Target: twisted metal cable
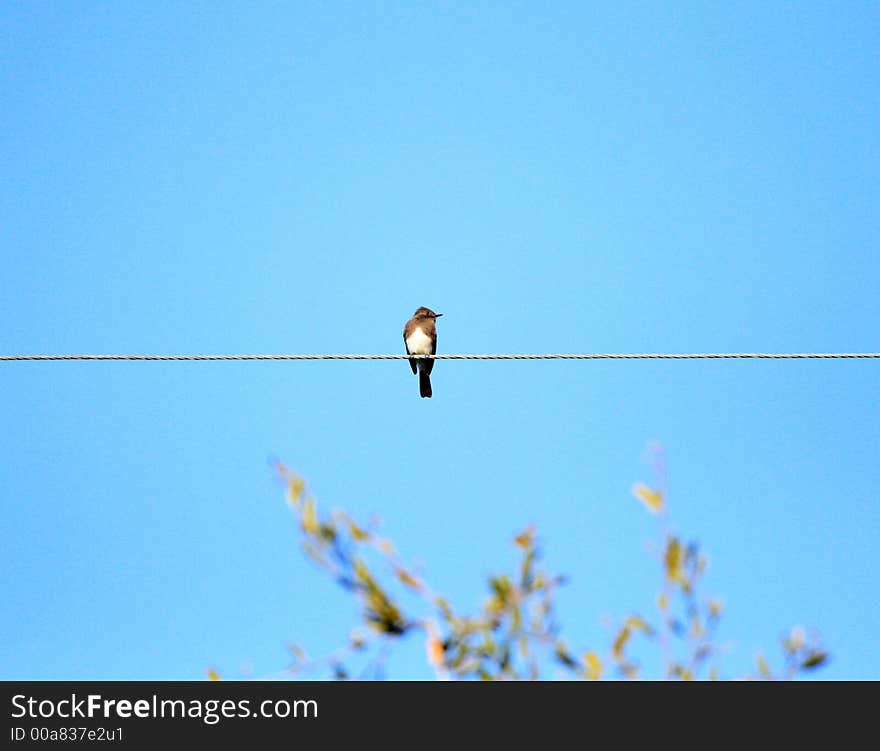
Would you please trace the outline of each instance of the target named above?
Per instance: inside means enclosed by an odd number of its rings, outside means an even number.
[[[214,361],[251,361],[260,360],[273,361],[296,360],[387,360],[410,359],[461,360],[643,360],[748,359],[880,359],[880,353],[653,353],[513,354],[448,354],[426,355],[390,354],[243,354],[221,355],[142,355],[120,354],[98,355],[91,354],[41,355],[0,355],[0,361]]]

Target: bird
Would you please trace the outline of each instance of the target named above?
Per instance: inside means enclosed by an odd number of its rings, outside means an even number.
[[[404,327],[403,336],[407,354],[412,355],[436,355],[436,347],[437,337],[435,321],[444,314],[435,312],[426,307],[419,307]],[[409,361],[413,374],[419,373],[420,397],[432,398],[432,390],[430,376],[434,363],[434,359],[410,358]]]

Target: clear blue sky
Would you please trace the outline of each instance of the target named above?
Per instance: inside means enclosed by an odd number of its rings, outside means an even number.
[[[382,353],[402,351],[402,324],[420,304],[438,309],[441,352],[879,351],[880,347],[880,11],[875,3],[328,3],[10,2],[0,4],[0,322],[0,353]],[[611,637],[602,619],[651,610],[659,573],[646,549],[656,524],[630,495],[631,484],[652,479],[643,455],[650,439],[667,447],[673,527],[703,544],[711,559],[706,590],[725,599],[723,672],[740,674],[791,625],[819,628],[833,656],[821,678],[879,678],[880,361],[565,362],[438,362],[432,400],[423,399],[405,361],[360,362],[0,364],[2,544],[0,548],[0,677],[8,679],[190,679],[215,666],[227,677],[271,675],[286,665],[291,640],[320,656],[344,640],[358,615],[351,601],[314,570],[297,549],[295,523],[267,462],[278,456],[306,477],[321,506],[381,517],[384,530],[434,585],[466,610],[481,603],[485,574],[513,565],[512,534],[533,521],[544,539],[548,566],[571,577],[559,603],[563,628],[573,648],[605,648]],[[430,678],[421,642],[411,641],[390,662],[395,678]]]

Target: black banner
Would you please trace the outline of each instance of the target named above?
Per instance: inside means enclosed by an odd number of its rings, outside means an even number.
[[[289,743],[314,742],[335,747],[341,740],[388,748],[425,742],[427,737],[457,738],[460,742],[522,740],[526,731],[546,741],[568,737],[596,740],[607,732],[618,740],[656,739],[704,724],[715,732],[728,727],[734,700],[748,708],[749,726],[775,715],[779,700],[796,698],[801,711],[811,705],[827,714],[827,693],[814,685],[782,686],[731,684],[545,682],[537,683],[429,682],[200,681],[196,682],[4,682],[0,682],[3,718],[0,747],[11,748],[46,744],[85,747],[154,747],[160,743],[239,744],[278,741]]]

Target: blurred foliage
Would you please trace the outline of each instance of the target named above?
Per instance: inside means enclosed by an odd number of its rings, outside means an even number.
[[[702,581],[708,561],[698,545],[669,532],[662,454],[655,446],[654,463],[658,478],[655,488],[637,483],[632,493],[658,520],[660,531],[657,550],[662,582],[651,617],[631,612],[614,627],[608,648],[575,650],[562,638],[554,607],[554,596],[565,580],[543,568],[536,532],[531,526],[512,538],[519,560],[514,571],[488,577],[486,598],[476,613],[464,614],[431,588],[425,579],[402,560],[392,543],[380,535],[375,521],[362,525],[343,511],[321,517],[303,479],[279,463],[276,469],[285,486],[288,502],[298,516],[304,552],[358,602],[361,622],[341,648],[327,658],[313,659],[299,645],[291,645],[291,676],[316,671],[339,679],[384,677],[384,663],[395,642],[415,632],[425,641],[426,659],[439,678],[497,680],[540,679],[553,668],[552,677],[593,680],[613,678],[721,679],[719,659],[725,649],[716,643],[716,634],[724,609],[720,600],[702,595]],[[781,663],[773,668],[763,654],[756,655],[754,671],[741,679],[790,679],[823,665],[828,659],[818,634],[796,625],[781,638]],[[644,675],[638,655],[648,648],[659,651],[661,675]],[[356,673],[349,667],[356,654],[368,654],[367,668]],[[210,678],[220,677],[212,669]]]

